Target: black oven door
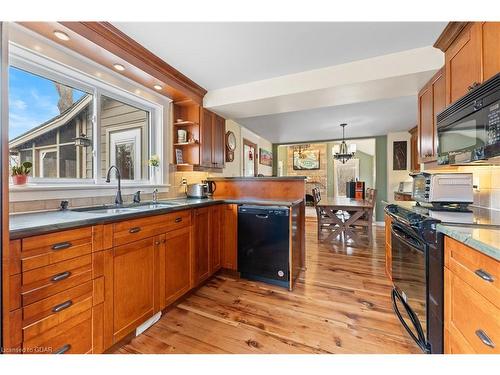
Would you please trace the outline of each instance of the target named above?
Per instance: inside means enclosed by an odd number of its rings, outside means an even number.
[[[430,346],[427,341],[427,273],[426,269],[427,257],[427,245],[409,228],[395,221],[391,226],[392,270],[392,277],[394,285],[392,293],[393,308],[400,321],[408,333],[421,349],[426,353],[430,353]]]

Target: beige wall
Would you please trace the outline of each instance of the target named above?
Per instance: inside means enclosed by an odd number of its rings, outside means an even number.
[[[234,160],[231,162],[225,162],[225,167],[222,173],[210,173],[209,176],[220,177],[222,176],[227,177],[243,176],[243,167],[242,163],[243,157],[243,139],[246,139],[253,143],[257,144],[258,148],[263,148],[269,151],[272,151],[272,143],[254,133],[232,120],[226,120],[226,132],[231,131],[235,134],[237,145],[234,154]],[[258,173],[267,176],[272,176],[272,167],[263,165],[258,162]],[[258,149],[256,153],[260,153]]]
[[[394,133],[388,133],[387,138],[387,200],[392,203],[394,200],[394,191],[398,190],[400,182],[411,182],[413,178],[409,177],[411,160],[410,135],[408,132],[396,132]],[[407,169],[403,171],[393,171],[393,141],[407,141]]]
[[[188,184],[197,183],[209,177],[235,177],[243,175],[243,167],[242,163],[243,157],[243,138],[247,139],[252,142],[257,144],[259,148],[264,148],[272,152],[272,143],[250,131],[239,124],[232,120],[226,120],[226,132],[231,131],[235,134],[236,140],[236,148],[234,154],[234,159],[231,163],[226,161],[222,172],[170,172],[169,180],[171,185],[168,195],[170,197],[184,196],[185,189],[181,184],[183,178],[186,178]],[[272,167],[265,166],[258,163],[258,173],[268,176],[272,176]]]
[[[473,182],[478,188],[474,190],[474,205],[493,209],[500,210],[500,166],[479,166],[462,166],[455,169],[452,171],[460,172],[473,173]]]

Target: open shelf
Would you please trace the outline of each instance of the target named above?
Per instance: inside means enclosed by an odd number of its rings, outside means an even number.
[[[191,121],[183,121],[181,122],[174,122],[174,126],[195,126],[199,125],[198,123]]]
[[[185,164],[176,164],[176,167],[177,171],[192,171],[194,170],[194,166],[193,165],[184,163]]]
[[[184,146],[199,145],[199,142],[197,141],[193,142],[186,142],[178,143],[174,143],[174,146]]]

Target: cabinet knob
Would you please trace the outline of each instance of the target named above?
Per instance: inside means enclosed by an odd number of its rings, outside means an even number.
[[[495,344],[493,342],[483,330],[479,329],[475,331],[475,333],[484,345],[489,346],[487,347],[495,348]]]
[[[61,311],[73,305],[72,299],[67,301],[53,307],[52,311],[56,313]]]
[[[56,275],[51,278],[51,281],[56,282],[61,281],[67,278],[71,275],[71,272],[67,271],[60,273]]]
[[[54,250],[59,250],[66,249],[72,246],[72,243],[70,242],[61,242],[63,243],[58,243],[53,245],[52,248]]]
[[[69,344],[67,344],[63,346],[53,352],[53,354],[63,354],[69,350],[71,349],[71,345]]]
[[[482,279],[488,282],[494,282],[494,277],[487,272],[482,269],[476,269],[478,270],[474,271],[476,275],[480,277]]]
[[[470,91],[479,86],[480,84],[477,82],[473,82],[469,87],[468,85],[468,90]]]

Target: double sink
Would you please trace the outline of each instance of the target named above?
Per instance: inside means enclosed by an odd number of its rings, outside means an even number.
[[[71,209],[73,211],[78,212],[82,212],[100,214],[112,214],[131,213],[144,211],[158,209],[168,208],[178,206],[183,204],[182,202],[166,201],[162,201],[160,202],[154,202],[136,203],[125,205],[118,206],[116,205],[108,205],[93,207],[87,207]]]

